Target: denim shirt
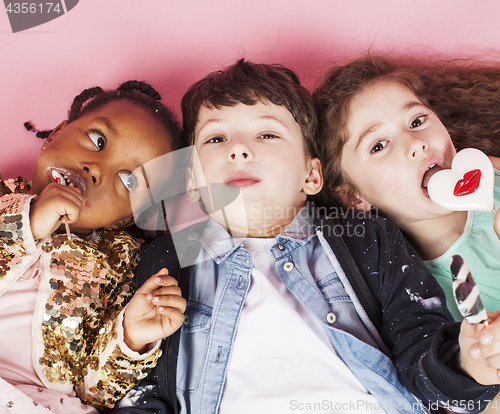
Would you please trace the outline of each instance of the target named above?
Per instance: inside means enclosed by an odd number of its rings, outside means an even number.
[[[420,403],[399,381],[396,370],[380,337],[359,303],[328,243],[323,236],[321,227],[314,226],[307,208],[303,208],[285,231],[277,237],[271,251],[279,277],[300,302],[321,322],[327,335],[340,358],[388,413],[408,413],[429,412]],[[223,227],[214,221],[209,221],[201,237],[192,235],[191,240],[198,239],[202,247],[197,262],[192,268],[190,276],[190,290],[185,322],[182,328],[177,373],[177,394],[183,413],[217,413],[221,399],[240,314],[250,285],[252,265],[251,255],[238,240],[232,239]]]

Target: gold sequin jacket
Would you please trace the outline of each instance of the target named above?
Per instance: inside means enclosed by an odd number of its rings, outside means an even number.
[[[13,192],[6,194],[10,190],[4,185],[0,189],[0,297],[40,258],[41,280],[33,322],[34,341],[33,346],[33,361],[37,374],[47,388],[69,395],[73,389],[82,400],[99,408],[110,407],[151,370],[161,353],[157,345],[146,354],[139,354],[129,349],[124,343],[122,322],[124,306],[133,294],[134,281],[133,274],[139,251],[140,243],[124,232],[105,231],[93,234],[89,240],[75,237],[67,241],[66,235],[55,235],[36,242],[31,233],[29,218],[29,208],[32,195]]]

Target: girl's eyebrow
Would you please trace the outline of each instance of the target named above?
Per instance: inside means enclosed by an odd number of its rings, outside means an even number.
[[[380,124],[381,123],[378,123],[373,125],[368,128],[359,136],[358,141],[356,145],[355,150],[356,151],[366,136],[373,132],[373,131],[377,129]]]
[[[358,141],[355,148],[355,152],[357,150],[359,146],[367,135],[368,135],[376,129],[380,124],[378,123],[373,125],[368,128],[359,136]],[[422,102],[418,101],[412,101],[403,106],[402,110],[405,112],[410,110],[417,106],[425,106]]]
[[[403,107],[403,111],[407,111],[410,110],[416,106],[426,106],[421,102],[417,101],[414,101],[410,102]]]
[[[113,126],[109,118],[103,117],[97,117],[93,119],[93,120],[101,123],[105,125],[105,126],[111,134],[116,135],[117,133],[117,132]]]

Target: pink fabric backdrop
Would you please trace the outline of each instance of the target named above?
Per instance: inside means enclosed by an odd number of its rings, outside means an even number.
[[[180,97],[190,84],[211,71],[232,63],[240,57],[259,62],[285,64],[295,70],[307,86],[312,86],[331,60],[342,61],[358,54],[369,47],[376,51],[398,51],[410,48],[416,51],[444,53],[460,56],[488,52],[492,49],[500,49],[500,3],[496,0],[268,0],[81,0],[74,9],[57,19],[26,31],[12,33],[6,11],[0,6],[0,78],[3,86],[0,95],[0,115],[2,147],[0,151],[0,171],[7,177],[22,175],[30,179],[41,142],[23,128],[23,122],[30,120],[40,129],[52,128],[65,118],[73,97],[83,89],[95,85],[112,88],[127,79],[142,79],[152,83],[161,93],[165,102],[178,112]]]

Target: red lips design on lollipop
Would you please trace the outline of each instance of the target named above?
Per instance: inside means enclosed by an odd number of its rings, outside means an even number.
[[[427,188],[429,196],[434,203],[448,210],[455,211],[482,211],[489,212],[494,211],[494,198],[493,194],[494,180],[494,171],[490,160],[484,153],[476,149],[468,148],[457,153],[452,162],[451,169],[446,169],[436,172],[429,180]]]

